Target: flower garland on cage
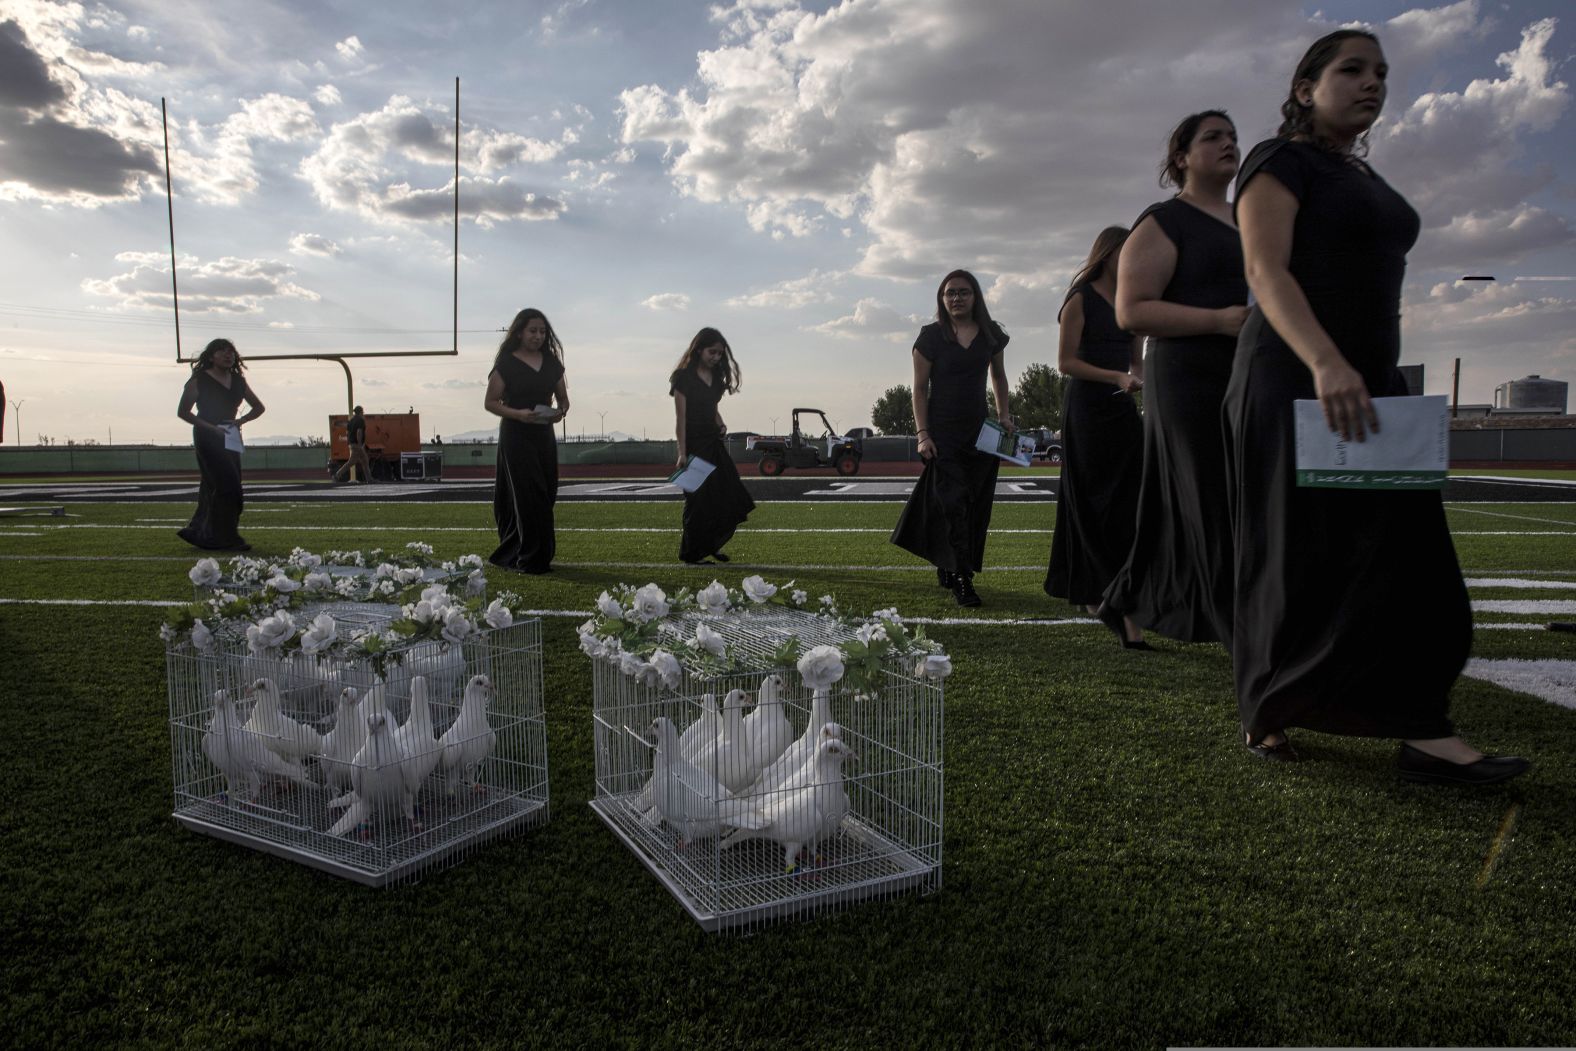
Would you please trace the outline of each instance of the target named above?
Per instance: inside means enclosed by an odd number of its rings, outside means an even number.
[[[280,658],[298,652],[317,661],[366,659],[381,677],[390,663],[399,664],[411,644],[433,640],[452,647],[478,631],[510,627],[520,597],[507,591],[487,603],[481,557],[473,554],[432,566],[432,547],[416,542],[400,553],[332,551],[321,557],[296,547],[284,563],[244,558],[232,559],[226,574],[212,557],[200,560],[187,574],[197,589],[207,593],[196,602],[171,610],[159,632],[166,645],[208,652],[221,640],[245,640],[252,655]],[[362,629],[343,635],[333,616],[325,611],[309,621],[291,612],[311,602],[366,601],[400,605],[400,614],[382,630]],[[348,565],[372,572],[337,578],[332,569]],[[225,585],[256,588],[241,595],[225,590]],[[451,593],[450,584],[463,586],[463,594]]]
[[[854,629],[855,639],[836,645],[817,646],[805,652],[799,639],[791,636],[770,656],[776,666],[796,664],[808,687],[822,689],[845,679],[856,700],[875,699],[888,659],[913,660],[915,677],[939,682],[951,673],[951,661],[936,641],[927,637],[922,626],[907,626],[894,608],[881,609],[862,619],[841,610],[832,595],[822,595],[812,607],[808,593],[791,582],[777,587],[757,575],[744,578],[736,589],[715,581],[695,593],[684,587],[670,597],[655,582],[639,587],[623,583],[603,592],[596,601],[596,614],[578,628],[580,649],[590,657],[607,661],[646,686],[678,689],[684,666],[707,678],[746,669],[724,637],[704,622],[696,624],[693,637],[686,637],[663,622],[672,615],[694,612],[720,619],[774,606],[809,613]]]

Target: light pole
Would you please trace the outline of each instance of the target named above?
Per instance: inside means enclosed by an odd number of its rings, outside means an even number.
[[[12,400],[11,404],[15,412],[16,428],[16,443],[19,447],[21,443],[20,435],[21,429],[20,427],[21,407],[27,399]]]
[[[606,438],[605,421],[606,411],[599,411],[600,423],[600,436],[604,439]]]
[[[777,436],[777,417],[771,417],[772,424],[772,428],[773,436]]]

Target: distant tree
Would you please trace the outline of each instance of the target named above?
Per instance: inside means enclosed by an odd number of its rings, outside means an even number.
[[[911,388],[905,384],[889,388],[875,403],[871,411],[872,425],[883,435],[913,435],[916,427],[913,411]]]
[[[1058,431],[1062,425],[1062,403],[1067,378],[1048,365],[1041,363],[1031,363],[1024,371],[1014,392],[1011,406],[1016,423],[1023,428],[1047,427]]]
[[[312,448],[325,447],[329,444],[325,439],[315,436],[309,436],[307,437],[299,438],[296,443],[296,447]]]

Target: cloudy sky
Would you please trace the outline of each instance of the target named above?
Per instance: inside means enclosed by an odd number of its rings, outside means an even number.
[[[697,328],[715,324],[729,337],[745,373],[744,391],[723,404],[730,428],[767,430],[795,405],[819,405],[843,428],[865,424],[880,392],[909,378],[908,349],[948,268],[974,268],[1012,338],[1008,373],[1055,359],[1054,314],[1067,279],[1098,230],[1165,196],[1154,177],[1169,127],[1196,108],[1227,107],[1247,145],[1272,133],[1296,57],[1321,32],[1358,21],[1378,30],[1392,66],[1390,102],[1373,136],[1371,162],[1424,216],[1408,274],[1403,362],[1426,364],[1429,390],[1447,392],[1452,358],[1463,358],[1463,402],[1491,401],[1493,384],[1533,372],[1576,381],[1576,132],[1571,101],[1576,25],[1564,0],[1468,0],[1427,8],[1383,0],[1303,6],[1276,0],[978,0],[747,0],[714,6],[692,0],[517,0],[507,3],[51,2],[0,0],[0,381],[22,408],[23,438],[189,441],[173,411],[187,367],[175,363],[160,98],[168,99],[184,349],[225,334],[247,354],[436,350],[450,346],[454,77],[462,81],[459,357],[353,362],[357,397],[371,411],[421,411],[424,437],[491,428],[479,404],[500,328],[524,305],[545,309],[566,344],[573,432],[671,433],[665,376]],[[344,410],[344,374],[330,362],[256,362],[249,376],[270,410],[253,435],[325,435],[327,413]],[[1459,283],[1464,273],[1495,274],[1493,285]]]

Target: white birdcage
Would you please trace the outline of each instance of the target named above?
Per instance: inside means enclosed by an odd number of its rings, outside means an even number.
[[[189,829],[262,850],[376,887],[413,877],[430,867],[451,862],[483,841],[545,821],[549,813],[540,621],[532,618],[498,629],[484,625],[457,644],[426,640],[394,647],[381,679],[368,659],[321,661],[297,651],[284,658],[254,655],[244,639],[221,635],[202,651],[186,641],[166,649],[175,818]],[[307,618],[331,614],[341,634],[384,629],[401,614],[398,606],[363,601],[310,604],[299,611]],[[382,733],[399,742],[395,753],[366,743]],[[399,780],[380,767],[393,755]],[[344,688],[356,690],[354,705]]]
[[[662,633],[689,640],[703,624],[723,637],[739,671],[714,677],[686,665],[675,689],[622,673],[617,662],[594,658],[596,812],[707,931],[742,928],[865,899],[940,888],[942,876],[943,812],[943,690],[939,681],[923,678],[895,658],[885,661],[873,696],[858,695],[844,682],[817,693],[806,686],[794,664],[776,656],[791,637],[805,649],[853,640],[853,631],[806,612],[765,607],[716,617],[694,610],[663,621]],[[799,770],[784,783],[771,766],[745,786],[761,756],[727,745],[742,729],[725,708],[733,690],[743,691],[747,718],[768,717],[775,692],[792,742],[775,770]],[[659,761],[652,741],[662,734],[660,718],[673,727],[666,752],[692,755],[687,764]],[[813,753],[836,735],[845,754],[816,763]],[[666,788],[653,773],[666,768]]]

